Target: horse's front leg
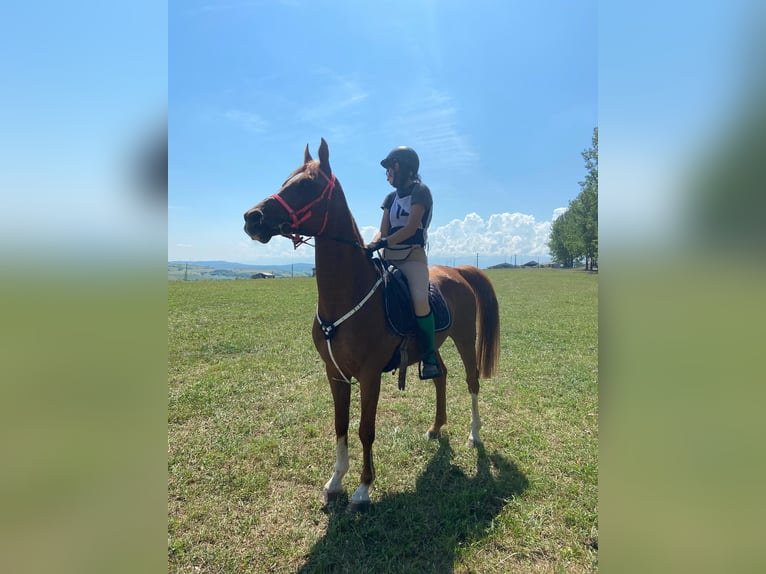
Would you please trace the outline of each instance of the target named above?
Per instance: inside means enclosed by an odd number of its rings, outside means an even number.
[[[375,478],[372,449],[375,438],[375,426],[381,379],[379,373],[360,382],[361,414],[359,429],[359,434],[363,449],[363,464],[359,486],[353,494],[348,508],[348,512],[364,512],[369,508],[370,502],[369,490]]]
[[[343,491],[342,481],[349,468],[348,441],[349,412],[351,389],[348,383],[333,378],[334,376],[328,372],[328,376],[333,397],[336,438],[336,460],[332,476],[324,486],[321,499],[325,505],[334,502]]]

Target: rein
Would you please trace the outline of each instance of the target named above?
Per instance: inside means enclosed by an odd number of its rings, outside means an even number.
[[[327,182],[321,194],[313,201],[295,211],[279,194],[272,195],[271,198],[279,202],[282,207],[286,210],[291,220],[290,228],[295,233],[282,233],[282,235],[292,240],[295,249],[304,244],[310,245],[307,238],[305,238],[298,233],[299,226],[313,216],[311,209],[317,204],[323,201],[329,203],[332,197],[332,193],[335,188],[336,178],[334,173],[330,179],[320,168],[319,173],[324,177]],[[323,222],[321,228],[313,237],[321,235],[324,231],[328,222],[329,212],[329,205],[327,205],[325,211]]]
[[[312,237],[318,237],[324,233],[329,219],[329,203],[336,185],[336,178],[334,174],[329,178],[320,168],[319,173],[325,178],[326,184],[319,196],[308,204],[295,211],[278,193],[270,197],[275,200],[286,210],[290,218],[289,228],[293,233],[284,232],[280,234],[292,240],[295,249],[304,244],[315,247],[308,242],[308,238],[301,235],[298,231],[299,226],[313,217],[312,208],[321,202],[325,202],[325,212],[321,228]],[[364,306],[385,279],[388,273],[384,268],[383,272],[367,294],[353,309],[334,322],[328,322],[321,319],[317,305],[316,318],[325,337],[330,357],[343,381],[348,384],[352,384],[351,380],[343,373],[334,356],[332,349],[331,341],[339,325],[346,321]],[[358,240],[351,240],[335,237],[328,237],[328,239],[354,246],[358,248],[362,247]]]

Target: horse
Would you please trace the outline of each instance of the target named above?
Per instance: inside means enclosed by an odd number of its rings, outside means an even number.
[[[313,159],[306,144],[303,164],[291,173],[278,191],[245,212],[245,232],[251,239],[266,244],[276,235],[291,238],[296,248],[313,237],[315,250],[315,273],[318,292],[317,309],[312,331],[313,342],[324,363],[333,399],[336,442],[336,459],[332,475],[322,489],[321,500],[327,506],[343,493],[342,481],[349,469],[348,438],[351,379],[358,380],[361,405],[359,436],[363,449],[363,461],[359,487],[352,494],[347,511],[365,511],[370,505],[370,489],[375,477],[372,451],[382,372],[404,340],[387,326],[381,283],[381,269],[365,250],[362,237],[349,208],[340,182],[333,173],[329,161],[329,148],[323,137],[318,150],[318,160]],[[499,354],[499,312],[495,291],[487,275],[474,266],[429,266],[430,281],[443,295],[452,318],[449,329],[436,333],[437,360],[442,374],[433,380],[436,392],[436,411],[434,421],[426,433],[427,438],[437,438],[446,421],[446,368],[438,349],[448,336],[452,339],[464,365],[471,402],[471,426],[467,445],[472,448],[481,445],[478,395],[480,386],[479,377],[490,378],[496,370]],[[401,367],[420,362],[422,351],[417,341],[412,341]]]

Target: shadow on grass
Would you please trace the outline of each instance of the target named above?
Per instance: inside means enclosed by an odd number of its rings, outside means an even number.
[[[368,513],[352,515],[345,512],[348,500],[345,495],[329,510],[330,522],[325,536],[315,544],[305,564],[298,572],[303,574],[319,572],[427,572],[442,573],[453,571],[457,551],[488,534],[494,521],[509,499],[522,493],[528,485],[527,479],[514,463],[497,454],[487,455],[483,447],[477,448],[477,474],[472,477],[467,476],[462,469],[452,464],[453,451],[447,438],[441,438],[439,449],[417,482],[415,491],[388,495],[374,502]]]

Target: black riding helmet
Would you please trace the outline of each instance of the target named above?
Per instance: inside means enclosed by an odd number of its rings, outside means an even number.
[[[417,174],[419,169],[419,158],[417,154],[412,148],[405,146],[400,146],[395,148],[389,153],[387,157],[380,162],[383,167],[387,169],[393,166],[394,162],[399,162],[401,167],[405,167],[410,169],[413,175]]]

